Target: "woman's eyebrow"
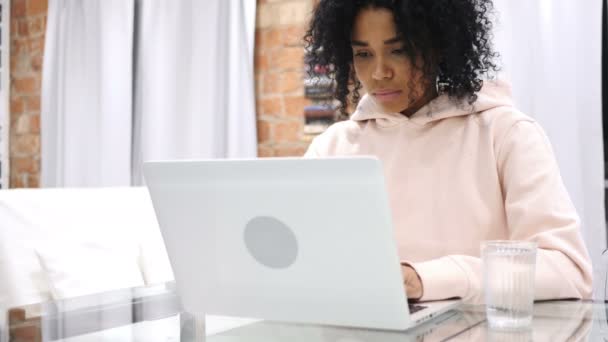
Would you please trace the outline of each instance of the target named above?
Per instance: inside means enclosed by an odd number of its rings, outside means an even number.
[[[401,38],[397,37],[395,37],[384,41],[384,44],[389,44],[400,43],[402,41]]]
[[[368,46],[370,45],[366,42],[355,40],[351,40],[351,45],[356,46]]]
[[[369,46],[369,45],[367,42],[355,40],[351,40],[351,45],[356,46],[364,46],[362,47]],[[401,42],[401,40],[399,37],[395,37],[384,41],[384,44],[388,44],[387,45]]]

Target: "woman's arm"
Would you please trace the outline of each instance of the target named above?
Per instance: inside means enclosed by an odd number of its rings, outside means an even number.
[[[592,294],[592,271],[590,259],[580,233],[580,220],[565,188],[548,139],[538,124],[531,120],[520,120],[509,129],[496,148],[497,168],[500,176],[510,240],[530,240],[538,243],[535,299],[580,298],[590,298]],[[476,257],[457,255],[452,255],[413,265],[422,280],[424,292],[422,300],[441,299],[458,296],[470,301],[481,302],[481,260]]]

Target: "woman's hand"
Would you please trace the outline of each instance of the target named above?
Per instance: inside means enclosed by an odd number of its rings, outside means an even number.
[[[417,300],[421,298],[423,294],[423,285],[419,276],[415,270],[409,265],[402,264],[402,272],[407,295],[408,299],[413,300]]]

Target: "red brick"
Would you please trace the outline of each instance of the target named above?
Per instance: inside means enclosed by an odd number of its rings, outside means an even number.
[[[14,136],[11,142],[10,147],[13,156],[28,156],[39,155],[40,151],[40,135],[32,134],[25,134],[23,135],[18,135]]]
[[[17,308],[13,308],[15,309],[9,309],[8,312],[8,321],[9,325],[14,325],[21,322],[25,321],[26,317],[26,313],[25,309]]]
[[[295,91],[301,91],[303,94],[303,73],[299,71],[286,71],[281,74],[281,77],[278,91],[284,94],[287,93],[291,93]]]
[[[256,9],[256,28],[261,29],[276,26],[276,23],[278,23],[278,9],[276,5],[271,3],[266,2],[266,3],[259,4]]]
[[[16,77],[14,75],[30,74],[32,70],[31,69],[31,61],[29,57],[25,52],[21,54],[11,55],[11,61],[17,62],[11,70],[11,83]]]
[[[256,74],[264,72],[269,69],[269,63],[268,56],[264,53],[260,51],[256,50],[254,60],[254,66],[255,72]]]
[[[31,188],[39,188],[40,180],[39,172],[38,172],[34,174],[28,174],[27,177],[27,182],[26,187]]]
[[[17,121],[17,119],[23,114],[21,113],[17,113],[15,114],[11,114],[9,118],[10,120],[11,129],[15,129],[13,127],[16,125]]]
[[[258,146],[257,153],[259,158],[273,157],[274,155],[274,149],[270,147],[264,146]]]
[[[23,37],[27,37],[29,34],[29,24],[27,20],[25,19],[21,19],[17,21],[17,32],[18,36]]]
[[[41,15],[46,15],[48,6],[48,1],[46,0],[28,0],[26,9],[27,13],[28,16]]]
[[[263,93],[263,82],[264,78],[263,75],[257,74],[257,72],[254,76],[255,89],[255,93],[256,99],[262,97]]]
[[[286,48],[277,50],[273,52],[271,56],[271,60],[272,66],[283,70],[287,70],[291,69],[296,70],[302,70],[304,66],[304,52],[303,48],[299,47],[288,47]]]
[[[259,48],[261,44],[263,38],[262,38],[264,30],[265,29],[256,29],[254,35],[254,40],[255,48]]]
[[[306,151],[306,146],[279,146],[275,147],[274,152],[275,156],[280,157],[296,156],[299,157],[303,156]]]
[[[18,30],[18,24],[19,20],[15,20],[15,18],[11,18],[10,25],[11,40],[12,39],[14,39],[15,34]]]
[[[44,25],[45,21],[43,17],[38,17],[36,18],[28,18],[28,30],[30,35],[37,35],[39,36],[45,32],[45,27]]]
[[[274,128],[274,138],[275,142],[295,142],[299,141],[299,137],[303,127],[303,124],[300,122],[288,121],[290,122],[285,122],[277,123]]]
[[[296,117],[304,117],[304,107],[311,102],[303,96],[291,96],[284,98],[284,109],[285,107],[284,114],[285,116]]]
[[[10,177],[10,188],[23,188],[25,187],[27,175],[25,174],[16,174],[12,173]],[[13,331],[10,332],[13,333]]]
[[[30,115],[30,132],[34,134],[40,134],[40,116],[39,114],[37,115]]]
[[[17,18],[24,17],[26,13],[26,0],[12,0],[11,3],[11,18]]]
[[[40,90],[39,86],[40,88],[39,80],[33,77],[26,77],[24,78],[15,78],[13,81],[14,88],[17,93],[33,93]]]
[[[272,137],[272,125],[270,122],[263,120],[258,120],[257,123],[257,137],[258,143],[262,143],[270,141]]]
[[[40,172],[40,162],[30,157],[20,157],[11,159],[11,172],[18,174],[24,173],[33,174]]]
[[[30,38],[27,43],[28,43],[28,48],[29,52],[34,53],[43,53],[44,49],[44,37],[33,37],[35,38]]]
[[[267,49],[280,48],[283,46],[283,33],[281,28],[271,28],[267,29],[261,30],[262,34],[261,35],[261,41],[259,46],[263,49]]]
[[[281,75],[277,73],[267,73],[263,75],[262,90],[261,94],[269,95],[270,94],[274,94],[280,91],[280,89]]]
[[[283,29],[283,35],[282,44],[288,46],[303,46],[304,44],[303,38],[305,34],[306,30],[306,26],[297,25],[293,25]]]
[[[26,39],[22,38],[20,38],[12,41],[11,48],[11,57],[14,58],[27,58],[27,55],[26,55],[29,51],[29,43]]]
[[[18,59],[16,58],[14,58],[13,51],[11,51],[10,65],[10,69],[12,73],[13,72],[16,70],[17,66]]]
[[[16,124],[14,128],[16,134],[25,134],[30,132],[30,116],[28,115],[21,115],[19,116],[18,116]]]
[[[262,99],[258,99],[257,104],[258,105],[257,114],[258,116],[263,115],[280,115],[282,112],[281,98],[277,97]]]
[[[25,110],[30,113],[34,112],[35,113],[39,113],[41,108],[40,100],[40,96],[38,95],[32,95],[30,96],[26,96],[23,98],[25,105]]]
[[[12,115],[24,113],[24,101],[22,97],[15,97],[10,99],[10,112]]]
[[[33,71],[37,72],[41,72],[43,63],[43,56],[40,52],[40,54],[34,55],[31,59],[31,67]]]

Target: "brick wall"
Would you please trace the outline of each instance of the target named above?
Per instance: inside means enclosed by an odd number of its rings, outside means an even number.
[[[304,123],[303,108],[309,102],[303,95],[304,64],[303,60],[304,52],[302,38],[305,32],[313,6],[314,0],[257,0],[255,63],[256,103],[258,138],[258,153],[260,157],[281,156],[300,156],[306,151],[310,138],[302,134]]]
[[[10,126],[10,188],[31,187],[38,187],[40,175],[40,95],[44,40],[44,34],[46,26],[47,0],[11,0],[10,59]]]

